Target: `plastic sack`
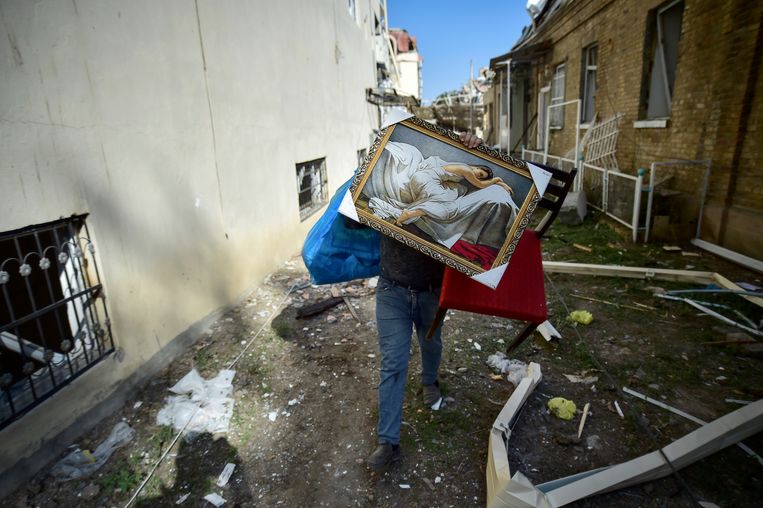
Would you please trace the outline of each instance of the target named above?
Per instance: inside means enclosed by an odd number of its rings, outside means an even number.
[[[235,374],[234,370],[221,370],[215,378],[204,380],[195,369],[193,369],[169,390],[177,395],[167,398],[166,405],[158,412],[156,420],[158,425],[171,425],[177,432],[185,427],[185,434],[192,435],[207,432],[214,433],[227,432],[232,415],[234,402],[230,396],[232,392],[232,381]]]
[[[126,422],[119,422],[114,427],[109,437],[92,452],[88,450],[82,450],[78,447],[54,465],[50,473],[57,481],[67,481],[81,478],[91,474],[102,466],[109,458],[115,450],[125,445],[134,438],[135,432]]]
[[[314,284],[328,284],[349,281],[355,279],[372,277],[379,274],[379,260],[380,256],[379,233],[368,227],[354,228],[347,227],[344,217],[338,211],[343,198],[351,183],[352,177],[336,191],[323,215],[316,223],[306,237],[302,251],[302,257]]]
[[[518,386],[522,379],[528,375],[528,366],[523,362],[513,359],[508,359],[504,353],[498,352],[489,356],[487,360],[487,364],[494,369],[506,375],[506,379],[515,386]]]
[[[565,420],[572,420],[576,413],[576,406],[574,402],[561,397],[556,397],[549,400],[547,404],[549,411],[556,416]]]

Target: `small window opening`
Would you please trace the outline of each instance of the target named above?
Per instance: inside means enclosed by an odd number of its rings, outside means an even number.
[[[297,164],[296,169],[300,217],[301,222],[305,220],[323,206],[327,201],[327,179],[325,157],[311,161]]]

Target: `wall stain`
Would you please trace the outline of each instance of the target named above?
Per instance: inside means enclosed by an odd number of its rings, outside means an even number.
[[[54,123],[53,120],[49,102],[49,101],[46,97],[45,102],[46,108],[48,116],[49,121],[51,125]]]
[[[10,30],[5,20],[2,10],[0,10],[0,19],[6,32],[10,45],[14,62],[18,66],[23,66],[23,59],[14,34]]]
[[[39,164],[35,154],[33,152],[33,161],[35,166],[35,170],[36,176],[38,183],[42,184],[42,181],[39,168]]]
[[[105,153],[105,150],[102,142],[101,141],[100,145],[104,168],[107,179],[109,189],[111,189],[111,177],[108,164]]]
[[[18,176],[22,193],[23,197],[24,197],[24,201],[27,201],[27,196],[25,190],[25,188],[22,176],[21,174],[18,174]]]
[[[216,141],[216,137],[213,112],[207,77],[207,69],[205,53],[202,35],[200,17],[198,7],[198,0],[194,0],[200,46],[203,68],[203,72],[206,96],[207,100],[209,113],[212,137],[212,143],[218,190],[218,196],[221,218],[223,220],[224,207],[223,202],[221,178],[218,161]]]

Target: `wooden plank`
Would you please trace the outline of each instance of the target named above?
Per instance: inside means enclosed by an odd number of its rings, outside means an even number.
[[[684,270],[676,270],[640,267],[632,267],[616,265],[601,265],[547,261],[543,261],[543,269],[548,273],[555,273],[602,276],[662,280],[702,284],[707,284],[715,282],[713,272],[707,272]]]
[[[332,298],[325,299],[319,302],[297,309],[297,318],[306,318],[323,312],[345,301],[341,298],[331,297]]]
[[[743,291],[743,288],[732,282],[723,276],[717,273],[714,273],[712,278],[714,283],[723,288],[727,289]],[[744,295],[740,295],[744,298],[750,302],[760,307],[763,307],[763,298],[752,296]]]

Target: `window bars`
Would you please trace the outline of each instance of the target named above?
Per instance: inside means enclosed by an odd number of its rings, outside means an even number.
[[[327,202],[328,193],[326,165],[325,158],[322,158],[296,165],[297,182],[299,203],[300,221],[305,220]]]
[[[45,400],[115,350],[105,297],[95,256],[95,250],[85,220],[87,215],[80,215],[0,234],[0,430]]]

